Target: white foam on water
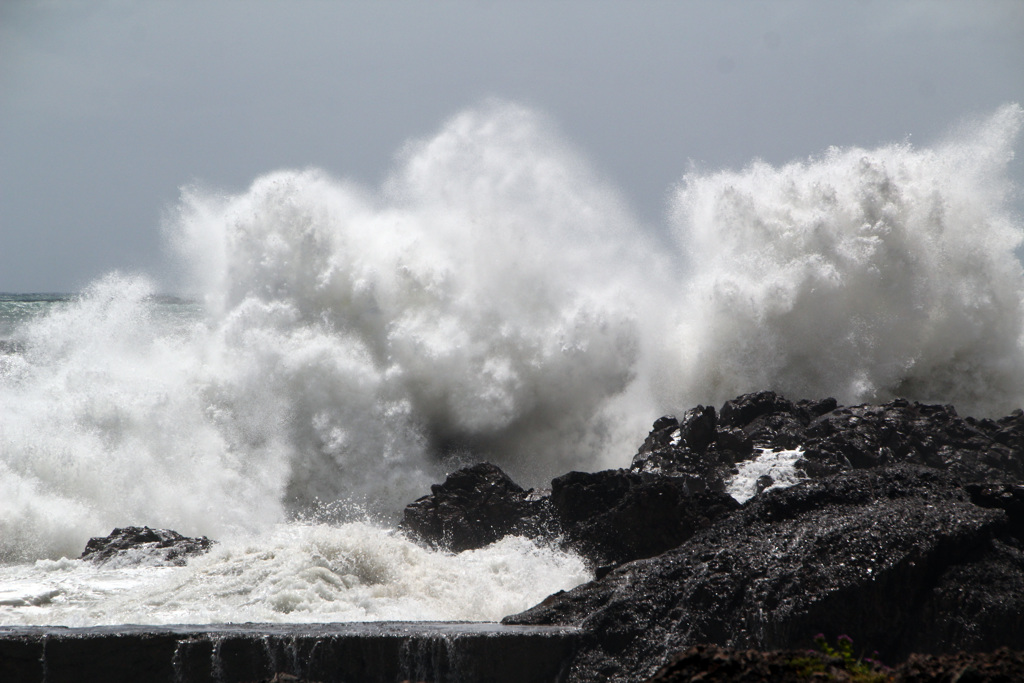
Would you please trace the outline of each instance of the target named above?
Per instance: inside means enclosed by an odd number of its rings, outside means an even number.
[[[595,173],[540,114],[514,104],[491,102],[453,117],[433,137],[408,143],[386,183],[371,189],[315,170],[275,171],[236,195],[188,187],[164,228],[199,304],[185,309],[162,305],[145,277],[110,274],[70,301],[14,324],[0,356],[0,560],[9,564],[78,556],[88,538],[118,526],[143,524],[221,540],[220,559],[236,538],[269,538],[281,524],[330,512],[336,523],[375,518],[386,526],[402,508],[460,463],[490,459],[524,485],[542,485],[558,473],[626,465],[657,416],[767,388],[796,398],[834,396],[845,404],[904,397],[955,404],[962,414],[1002,415],[1024,403],[1024,276],[1015,252],[1021,242],[1021,220],[1011,212],[1008,168],[1024,114],[1011,104],[927,149],[899,143],[876,149],[838,149],[778,168],[756,161],[743,170],[688,173],[673,193],[670,234],[636,221],[613,187]],[[301,612],[318,588],[296,588],[293,613]],[[11,595],[40,596],[28,574]],[[266,593],[266,605],[291,601]],[[391,556],[413,563],[413,550]]]
[[[580,557],[511,536],[487,547],[456,554],[422,548],[389,529],[359,522],[337,525],[287,524],[261,535],[221,542],[208,554],[192,559],[186,567],[131,567],[94,564],[79,560],[44,561],[0,569],[0,622],[7,624],[56,624],[74,626],[128,623],[161,623],[287,622],[409,620],[494,621],[533,605],[551,593],[571,588],[592,577]]]
[[[795,465],[802,456],[802,448],[777,450],[771,449],[757,449],[758,453],[754,458],[737,464],[737,473],[726,480],[726,492],[738,502],[743,503],[752,498],[758,493],[757,489],[758,481],[763,475],[772,478],[772,483],[764,488],[765,491],[780,488],[787,488],[801,482],[804,478]]]

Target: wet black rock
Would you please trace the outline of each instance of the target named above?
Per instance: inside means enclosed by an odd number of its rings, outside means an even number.
[[[823,477],[847,470],[905,463],[923,465],[951,472],[968,482],[993,482],[1024,483],[1024,413],[1019,410],[1000,420],[961,418],[952,406],[922,404],[899,399],[880,405],[839,406],[834,399],[792,402],[768,390],[738,397],[725,403],[716,416],[714,409],[700,406],[688,412],[680,422],[671,417],[660,418],[632,462],[632,470],[670,474],[687,473],[702,477],[713,490],[733,472],[736,464],[756,456],[758,449],[802,449],[802,458],[798,464],[805,477]]]
[[[577,634],[573,628],[540,629],[502,626],[489,623],[429,622],[425,621],[300,624],[260,623],[183,626],[143,626],[121,625],[80,628],[0,625],[0,681],[16,683],[191,683],[216,681],[220,683],[301,683],[393,683],[399,681],[463,681],[469,683],[511,683],[561,680],[560,669],[574,648]]]
[[[80,558],[96,563],[115,563],[121,565],[141,564],[183,566],[190,557],[205,553],[216,543],[205,537],[186,537],[172,530],[130,526],[114,529],[107,537],[94,537],[89,540]]]
[[[686,475],[701,479],[707,488],[719,491],[724,490],[724,475],[735,462],[750,457],[753,452],[753,442],[739,431],[726,431],[720,434],[729,447],[719,447],[716,410],[709,406],[698,406],[686,412],[680,421],[671,416],[662,417],[654,423],[652,430],[633,459],[631,471],[667,475]]]
[[[890,667],[876,661],[849,662],[840,657],[802,650],[775,651],[738,650],[698,644],[678,654],[647,683],[689,683],[693,681],[704,683],[802,683],[826,681],[833,683],[848,683],[870,681],[884,681],[888,683],[1007,683],[1024,680],[1024,652],[1001,648],[993,652],[975,653],[958,653],[954,655],[915,655],[897,667]]]
[[[596,566],[607,566],[653,556],[675,547],[718,518],[738,508],[739,504],[725,493],[708,491],[703,481],[696,476],[665,476],[621,470],[609,470],[594,473],[572,472],[552,480],[551,502],[563,533],[563,543],[590,559]]]
[[[623,565],[602,579],[550,597],[535,608],[506,619],[507,624],[574,624],[583,628],[581,646],[572,663],[570,680],[639,680],[654,673],[671,653],[702,642],[740,648],[777,649],[805,647],[815,633],[850,634],[859,645],[895,662],[913,652],[948,652],[960,649],[987,650],[1000,645],[1024,648],[1024,557],[1004,508],[977,505],[955,477],[929,467],[899,466],[850,471],[794,487],[767,491],[663,555]]]
[[[717,414],[713,407],[698,406],[686,412],[680,421],[670,416],[660,418],[632,461],[631,470],[670,475],[688,474],[701,478],[711,490],[725,490],[724,481],[735,472],[735,465],[755,457],[760,449],[791,449],[803,444],[805,431],[815,418],[836,408],[836,400],[792,402],[769,391],[745,395],[726,402]]]
[[[443,484],[431,486],[431,494],[422,497],[407,506],[404,511],[401,526],[407,533],[434,546],[457,552],[482,547],[509,535],[541,536],[552,532],[553,520],[549,501],[545,495],[520,487],[497,466],[487,463],[480,463],[452,472]]]
[[[972,483],[965,486],[973,502],[979,506],[1002,509],[1007,512],[1013,536],[1024,538],[1024,485],[996,483],[992,484]]]
[[[550,491],[523,490],[495,465],[481,463],[452,472],[443,484],[431,486],[432,493],[406,506],[401,527],[413,537],[437,547],[458,551],[482,547],[510,534],[544,539],[571,548],[588,559],[594,568],[606,568],[639,558],[652,556],[675,547],[720,516],[740,507],[733,498],[723,493],[707,491],[703,480],[694,476],[665,476],[612,469],[594,473],[572,472],[552,480]]]
[[[806,648],[815,634],[849,635],[862,647],[896,663],[913,652],[941,654],[962,650],[989,651],[1002,646],[1024,648],[1024,413],[1017,411],[1000,420],[961,418],[953,407],[896,400],[880,405],[841,406],[833,399],[791,401],[772,392],[757,392],[726,402],[720,410],[705,406],[658,419],[627,470],[567,474],[552,481],[550,493],[525,492],[492,466],[480,465],[458,474],[407,510],[407,521],[427,512],[427,522],[405,524],[426,539],[471,538],[448,547],[475,547],[516,531],[546,537],[585,554],[597,569],[595,581],[551,596],[532,609],[505,619],[509,624],[570,625],[581,628],[581,641],[570,663],[569,681],[633,681],[649,676],[674,653],[700,643],[756,649]],[[724,492],[741,465],[768,450],[799,450],[797,486],[777,488],[777,478],[762,473],[742,506]]]

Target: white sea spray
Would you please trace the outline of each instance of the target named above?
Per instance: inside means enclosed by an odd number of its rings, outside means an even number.
[[[766,481],[762,491],[793,486],[806,477],[795,467],[803,453],[802,448],[777,450],[771,449],[759,449],[755,457],[737,464],[736,471],[726,482],[726,492],[738,502],[743,503],[752,498],[758,493],[759,480],[763,477],[771,478],[770,484]]]
[[[187,595],[162,586],[156,614],[215,614],[224,578],[213,566],[234,556],[242,573],[261,565],[238,548],[243,537],[264,548],[329,511],[336,526],[358,536],[355,520],[377,519],[368,542],[404,568],[388,580],[397,592],[365,610],[366,619],[440,614],[448,593],[429,608],[401,598],[401,590],[423,591],[422,584],[397,574],[444,561],[445,554],[401,545],[388,529],[398,511],[459,463],[491,459],[525,485],[543,485],[562,471],[625,466],[656,416],[723,401],[750,390],[771,389],[794,398],[834,396],[844,403],[906,398],[955,404],[962,414],[1002,415],[1023,403],[1021,219],[1012,214],[1007,170],[1024,114],[1011,104],[928,149],[900,143],[876,149],[838,149],[778,168],[757,161],[741,171],[689,172],[673,194],[670,237],[635,220],[613,187],[595,174],[540,115],[517,105],[493,102],[455,116],[433,137],[408,144],[384,185],[370,189],[316,170],[274,171],[234,196],[188,187],[164,228],[184,267],[195,306],[168,307],[143,276],[110,274],[71,300],[10,324],[0,354],[0,560],[33,569],[11,580],[18,610],[50,610],[62,600],[38,574],[60,557],[77,557],[88,538],[130,524],[166,527],[223,541],[215,553],[172,575],[193,577],[196,593]],[[377,590],[284,560],[297,546],[277,552],[282,564],[249,578],[252,614],[325,614],[350,598],[318,599],[340,585],[365,596]],[[512,540],[492,552],[511,559],[502,580],[537,572],[539,591],[565,588],[558,571],[578,582],[584,574],[531,544]],[[139,614],[142,607],[107,607],[94,614]],[[449,614],[493,614],[491,607],[459,608]],[[313,577],[308,585],[286,586],[289,574]],[[223,614],[243,615],[225,597]],[[133,595],[127,579],[113,594]],[[331,613],[359,618],[353,606]],[[484,559],[470,571],[491,571]]]
[[[835,397],[844,403],[887,400],[896,396],[955,404],[964,414],[1003,415],[1020,406],[1024,376],[1021,348],[1022,320],[1022,267],[1014,251],[1021,243],[1021,221],[1008,208],[1013,189],[1005,175],[1022,122],[1021,106],[1010,104],[955,138],[924,150],[901,143],[873,150],[832,148],[822,156],[776,168],[757,161],[741,172],[689,173],[675,196],[674,226],[680,246],[691,262],[688,305],[666,353],[682,362],[664,361],[666,403],[686,402],[696,393],[715,404],[744,392],[769,388],[795,397]]]
[[[182,567],[110,566],[75,560],[39,561],[33,565],[0,567],[0,619],[5,624],[43,624],[77,626],[130,623],[178,623],[358,621],[405,620],[460,621],[494,621],[532,606],[554,591],[570,589],[592,576],[579,556],[511,536],[485,548],[456,554],[432,551],[416,545],[394,531],[363,522],[336,525],[287,524],[277,526],[258,536],[240,536],[218,544],[211,552]]]

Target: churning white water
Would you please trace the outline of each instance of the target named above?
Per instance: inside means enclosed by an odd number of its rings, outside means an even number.
[[[86,561],[59,559],[0,568],[0,623],[83,626],[114,623],[143,623],[148,624],[413,620],[495,621],[539,602],[555,590],[568,589],[591,578],[582,561],[574,555],[539,547],[527,539],[508,537],[488,547],[455,555],[429,551],[392,532],[370,524],[310,525],[294,524],[276,525],[260,535],[232,537],[184,567],[94,565]]]
[[[771,481],[764,481],[761,491],[792,486],[800,482],[803,476],[795,467],[796,463],[802,456],[802,448],[788,450],[758,449],[757,455],[751,459],[737,464],[736,471],[726,482],[726,492],[741,504],[758,494],[759,481],[763,477],[768,477]]]
[[[536,112],[498,101],[454,117],[432,138],[408,144],[389,180],[376,190],[312,170],[272,172],[236,196],[189,187],[164,227],[195,303],[160,300],[145,277],[109,274],[72,300],[5,317],[0,360],[0,621],[69,622],[356,618],[494,619],[586,578],[582,564],[569,556],[516,539],[457,557],[422,550],[389,530],[399,510],[460,463],[486,459],[499,464],[525,485],[540,485],[564,470],[625,466],[656,417],[701,403],[716,405],[745,391],[771,388],[794,398],[834,396],[845,403],[906,398],[954,403],[965,414],[1005,413],[1023,403],[1021,217],[1012,215],[1008,168],[1024,113],[1014,104],[928,148],[838,149],[778,168],[756,161],[743,170],[687,174],[673,194],[669,230],[645,227]],[[108,592],[93,568],[59,558],[78,556],[88,538],[128,524],[168,527],[221,540],[214,552],[182,569],[148,568]]]

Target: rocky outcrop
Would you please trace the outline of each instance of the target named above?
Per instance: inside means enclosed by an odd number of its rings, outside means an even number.
[[[94,537],[89,540],[80,558],[96,563],[126,565],[137,564],[183,566],[189,557],[206,553],[215,543],[206,537],[186,537],[172,530],[130,526],[114,529],[107,537]]]
[[[891,668],[874,661],[859,660],[851,663],[840,657],[799,650],[775,651],[736,650],[708,645],[697,645],[679,653],[647,683],[689,683],[694,680],[703,683],[801,683],[826,680],[836,683],[851,683],[855,681],[885,681],[889,683],[1003,683],[1024,680],[1024,653],[1003,648],[990,653],[959,653],[955,655],[914,655],[901,665]]]
[[[633,461],[632,469],[639,471],[694,474],[707,479],[712,488],[729,475],[733,466],[756,455],[755,449],[801,449],[804,455],[799,465],[805,476],[820,477],[851,469],[910,463],[948,471],[967,481],[1024,483],[1024,412],[1019,410],[997,421],[961,418],[952,406],[918,404],[900,399],[878,405],[839,406],[834,399],[792,402],[769,391],[748,394],[726,402],[716,416],[713,408],[698,406],[678,421],[671,417],[660,418]]]
[[[484,546],[510,534],[557,539],[590,559],[595,567],[607,567],[655,555],[674,547],[737,506],[725,493],[725,482],[736,473],[736,466],[766,450],[801,449],[798,476],[818,479],[852,469],[886,466],[903,463],[927,466],[956,475],[964,482],[1007,485],[1024,482],[1024,414],[1019,411],[998,421],[960,418],[951,406],[924,405],[899,399],[882,405],[839,406],[834,399],[791,401],[768,390],[728,400],[718,412],[711,406],[696,406],[678,419],[669,415],[658,419],[627,470],[611,470],[593,473],[571,472],[552,481],[550,491],[524,490],[494,465],[483,463],[453,472],[448,479],[405,509],[402,526],[410,535],[436,547],[459,551]],[[772,478],[764,475],[756,484],[758,493],[774,485]]]
[[[699,643],[762,649],[801,647],[814,633],[850,634],[855,641],[898,662],[912,652],[949,652],[961,649],[990,649],[997,645],[1024,646],[1024,556],[1005,509],[979,506],[954,477],[927,467],[903,465],[844,473],[791,488],[769,491],[666,554],[622,566],[603,579],[548,598],[541,605],[506,620],[518,624],[576,624],[584,630],[581,649],[573,663],[571,680],[635,680],[651,674],[669,653]]]
[[[652,675],[674,653],[701,643],[762,650],[806,647],[815,633],[848,634],[862,647],[896,663],[912,653],[936,653],[1024,646],[1024,413],[1019,411],[999,420],[962,419],[952,407],[897,400],[880,405],[840,406],[834,399],[791,401],[772,392],[758,392],[727,401],[719,410],[706,406],[658,419],[627,470],[567,474],[552,481],[550,492],[526,492],[482,464],[471,471],[492,473],[497,479],[479,484],[472,496],[452,497],[444,485],[414,505],[423,510],[442,509],[462,521],[414,527],[422,538],[444,539],[452,528],[479,545],[514,531],[551,538],[588,556],[597,569],[595,581],[552,596],[526,612],[506,618],[508,624],[578,626],[581,642],[570,664],[569,681],[633,681]],[[792,453],[800,484],[780,489],[767,474],[757,479],[756,494],[742,506],[725,493],[740,467],[768,450]],[[486,515],[473,509],[482,500]],[[453,474],[456,483],[471,473]]]
[[[740,506],[727,494],[707,491],[703,480],[690,476],[662,476],[616,469],[594,473],[572,472],[552,480],[550,491],[523,490],[495,465],[481,463],[452,472],[443,484],[431,486],[432,493],[406,506],[401,526],[408,534],[435,547],[458,551],[482,547],[509,534],[548,539],[581,553],[601,574],[624,562],[655,555],[675,547],[720,516]]]
[[[629,561],[654,556],[677,546],[699,530],[707,527],[716,519],[738,508],[739,504],[724,492],[708,491],[701,478],[690,476],[663,476],[620,470],[609,470],[595,473],[572,472],[552,480],[550,501],[562,533],[561,542],[588,558],[598,567],[606,568]]]
[[[457,552],[482,547],[494,542],[507,535],[524,535],[533,537],[556,533],[551,507],[546,495],[521,488],[497,466],[487,463],[480,463],[451,472],[444,483],[431,486],[431,493],[406,506],[400,527],[411,535],[434,546]]]
[[[739,397],[724,404],[720,411],[708,406],[698,406],[686,412],[681,420],[668,416],[659,419],[634,458],[631,466],[633,470],[671,475],[690,474],[703,478],[712,489],[721,489],[723,480],[732,474],[734,464],[753,458],[758,449],[791,449],[802,445],[805,439],[804,432],[816,418],[837,408],[836,400],[790,402],[769,390]]]

